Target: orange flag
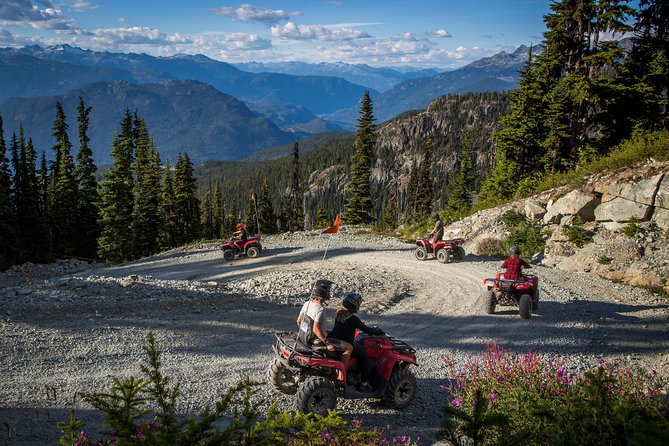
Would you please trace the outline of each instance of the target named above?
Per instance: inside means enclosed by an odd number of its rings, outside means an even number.
[[[339,226],[340,222],[340,217],[341,216],[337,215],[334,222],[333,226],[330,227],[322,231],[322,234],[333,234],[338,233]]]
[[[251,195],[251,200],[254,201],[255,201],[255,195],[253,191]]]

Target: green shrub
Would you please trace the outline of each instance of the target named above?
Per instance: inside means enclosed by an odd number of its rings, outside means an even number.
[[[503,242],[499,239],[491,238],[487,238],[480,241],[477,245],[477,256],[484,256],[501,257],[505,256],[505,251]]]
[[[580,216],[576,216],[573,221],[571,225],[566,225],[563,230],[565,234],[571,242],[579,248],[582,248],[583,246],[591,241],[591,237],[589,233],[583,226],[582,220]]]
[[[604,255],[605,256],[599,256],[597,260],[597,262],[603,265],[608,265],[612,262],[613,258],[609,257]]]
[[[626,236],[631,237],[635,236],[639,231],[640,230],[640,226],[638,225],[639,221],[634,217],[632,217],[628,223],[628,224],[623,227],[622,231]]]
[[[170,379],[161,373],[160,353],[156,350],[153,334],[149,332],[144,350],[148,357],[148,363],[140,366],[144,378],[130,377],[122,380],[114,376],[110,392],[86,394],[82,398],[104,414],[105,439],[93,441],[85,430],[85,424],[76,418],[71,411],[69,421],[57,423],[63,434],[59,440],[59,446],[162,445],[207,445],[326,446],[341,446],[416,445],[420,438],[414,440],[407,436],[386,437],[380,428],[369,429],[362,426],[362,420],[355,419],[349,424],[336,412],[331,412],[326,416],[278,411],[272,404],[263,420],[259,409],[264,402],[256,397],[261,384],[246,378],[221,396],[213,407],[206,407],[199,415],[188,415],[185,420],[178,420],[176,408],[179,395],[179,384],[172,385]],[[221,424],[227,426],[222,430],[217,427]]]
[[[529,353],[518,355],[508,353],[493,343],[487,345],[486,354],[469,358],[462,367],[458,367],[452,357],[444,356],[452,378],[444,388],[448,393],[445,410],[446,418],[442,426],[441,436],[456,444],[596,445],[669,444],[669,414],[666,396],[669,386],[666,380],[655,373],[602,361],[581,376],[569,373],[564,359],[559,357],[548,359],[538,354]]]
[[[502,216],[502,221],[505,223],[507,227],[512,228],[524,222],[525,222],[525,217],[517,211],[513,210],[507,210]]]
[[[523,221],[512,228],[507,238],[504,241],[505,251],[506,253],[511,246],[518,246],[520,252],[526,256],[531,256],[536,253],[542,252],[545,248],[545,241],[541,232],[541,227],[533,222],[523,219]]]

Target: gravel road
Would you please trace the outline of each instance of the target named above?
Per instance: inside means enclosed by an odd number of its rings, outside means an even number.
[[[444,265],[434,260],[420,262],[413,258],[413,245],[398,240],[343,232],[328,238],[313,231],[266,237],[261,257],[227,262],[214,244],[193,246],[115,267],[100,267],[76,272],[43,274],[37,266],[0,274],[0,361],[3,377],[0,387],[0,438],[8,445],[55,444],[59,434],[55,422],[67,419],[69,407],[94,431],[100,427],[101,417],[78,399],[77,393],[107,390],[113,377],[140,376],[139,363],[145,359],[142,350],[148,330],[153,331],[163,356],[164,372],[181,383],[180,413],[193,413],[214,402],[224,390],[246,376],[262,381],[271,358],[275,332],[295,329],[296,315],[315,278],[333,279],[337,299],[346,291],[357,290],[365,297],[360,318],[407,342],[417,350],[418,395],[411,406],[401,411],[388,409],[373,401],[339,400],[338,408],[346,418],[361,417],[366,425],[384,427],[389,434],[421,435],[421,444],[433,444],[439,427],[445,395],[440,387],[449,375],[441,358],[446,351],[461,359],[484,352],[484,343],[496,340],[503,348],[516,352],[532,351],[566,357],[574,370],[582,370],[601,358],[620,358],[669,376],[669,302],[646,291],[586,275],[539,267],[533,270],[540,277],[542,294],[538,311],[527,321],[520,318],[515,308],[499,307],[495,315],[485,315],[480,308],[483,278],[493,276],[501,262],[468,254],[465,262]],[[264,386],[261,392],[268,405],[276,400],[280,408],[293,408],[293,399]],[[334,315],[334,303],[326,312],[331,323]]]

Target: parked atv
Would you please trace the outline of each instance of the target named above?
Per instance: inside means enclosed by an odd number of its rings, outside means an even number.
[[[246,256],[252,258],[258,257],[262,250],[262,248],[260,236],[252,236],[244,240],[231,238],[224,241],[223,243],[219,244],[219,248],[223,251],[223,256],[226,261],[231,261],[235,258],[241,256]]]
[[[444,263],[449,263],[455,261],[463,261],[466,254],[464,248],[460,245],[464,244],[465,240],[461,238],[446,240],[438,240],[435,247],[430,238],[421,238],[416,241],[417,246],[414,252],[415,257],[419,260],[427,260],[428,256],[432,254],[436,257],[439,262]]]
[[[538,310],[539,296],[539,284],[538,277],[531,275],[522,275],[518,280],[510,280],[504,279],[503,273],[498,273],[495,278],[489,278],[484,280],[484,285],[487,287],[482,299],[484,308],[487,314],[493,314],[497,305],[517,306],[519,310],[519,314],[521,318],[526,319],[530,318],[532,311]]]
[[[403,341],[385,335],[371,336],[358,331],[356,341],[363,345],[376,369],[370,380],[374,390],[361,392],[357,388],[361,382],[358,359],[354,357],[349,360],[348,369],[344,369],[339,352],[329,352],[325,346],[306,347],[298,339],[296,333],[285,332],[276,334],[277,341],[273,348],[276,354],[270,365],[268,372],[268,380],[275,389],[285,394],[296,395],[296,408],[303,413],[310,412],[326,416],[328,409],[334,410],[338,397],[349,399],[380,399],[393,408],[403,408],[409,405],[415,396],[417,388],[415,376],[409,369],[409,365],[417,365],[415,350]]]

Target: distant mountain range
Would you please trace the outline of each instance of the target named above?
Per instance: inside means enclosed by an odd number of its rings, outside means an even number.
[[[89,132],[98,162],[108,162],[112,137],[125,109],[136,110],[146,121],[160,151],[170,160],[177,152],[188,151],[193,160],[216,159],[244,159],[264,148],[290,143],[311,134],[354,129],[358,115],[358,103],[365,89],[369,90],[374,104],[374,113],[379,123],[410,110],[424,108],[435,98],[451,93],[510,90],[516,87],[518,70],[527,59],[527,46],[510,54],[503,52],[453,71],[439,73],[407,67],[391,69],[347,64],[307,64],[295,62],[262,64],[252,63],[235,66],[200,55],[177,55],[169,57],[155,57],[144,54],[97,52],[63,45],[48,47],[0,48],[0,112],[5,122],[5,134],[8,139],[21,123],[40,151],[52,146],[51,128],[55,115],[55,100],[63,103],[70,127],[70,136],[77,147],[76,103],[80,95],[93,110]]]
[[[163,159],[175,160],[177,153],[187,151],[192,161],[197,162],[208,159],[225,160],[243,159],[264,148],[293,141],[295,136],[280,129],[266,118],[250,111],[245,104],[233,97],[222,93],[209,85],[194,81],[172,81],[161,84],[132,84],[122,81],[107,81],[94,83],[71,91],[63,95],[34,98],[13,98],[0,105],[0,113],[4,120],[5,137],[9,141],[12,132],[17,130],[21,121],[26,135],[31,137],[38,151],[46,151],[49,157],[53,145],[52,128],[55,117],[55,102],[59,101],[63,106],[69,126],[68,134],[76,150],[78,146],[77,109],[79,97],[85,98],[86,106],[93,106],[89,131],[94,158],[98,164],[111,162],[110,153],[113,134],[119,131],[120,122],[127,107],[131,112],[138,110],[140,116],[146,120],[149,130]]]
[[[529,47],[523,45],[511,54],[503,51],[493,56],[484,58],[456,70],[440,73],[433,76],[408,80],[398,84],[386,92],[374,97],[374,113],[378,122],[383,122],[409,110],[424,109],[432,100],[445,95],[472,92],[490,92],[511,90],[517,88],[518,72],[528,58]],[[323,117],[345,125],[353,121],[359,112],[355,106]],[[536,46],[533,50],[534,54],[540,53],[540,48]]]
[[[412,67],[389,68],[383,67],[372,67],[365,64],[331,63],[324,63],[312,64],[301,62],[292,61],[290,62],[283,62],[265,63],[253,62],[234,64],[234,66],[242,70],[255,73],[270,72],[297,75],[333,76],[340,77],[352,83],[362,85],[381,92],[387,91],[398,83],[411,79],[434,76],[441,71],[434,69],[419,69]]]
[[[251,73],[242,71],[227,63],[214,60],[202,55],[178,55],[167,57],[155,57],[144,54],[97,52],[63,45],[49,47],[29,46],[18,49],[8,48],[0,49],[0,83],[4,86],[0,91],[0,102],[14,96],[31,97],[66,93],[69,89],[80,87],[96,81],[121,80],[139,84],[148,83],[161,83],[170,80],[196,80],[211,85],[220,91],[233,96],[244,102],[253,103],[262,101],[302,106],[317,114],[330,113],[342,108],[354,106],[368,87],[351,83],[340,77],[330,76],[299,76],[277,73]]]

